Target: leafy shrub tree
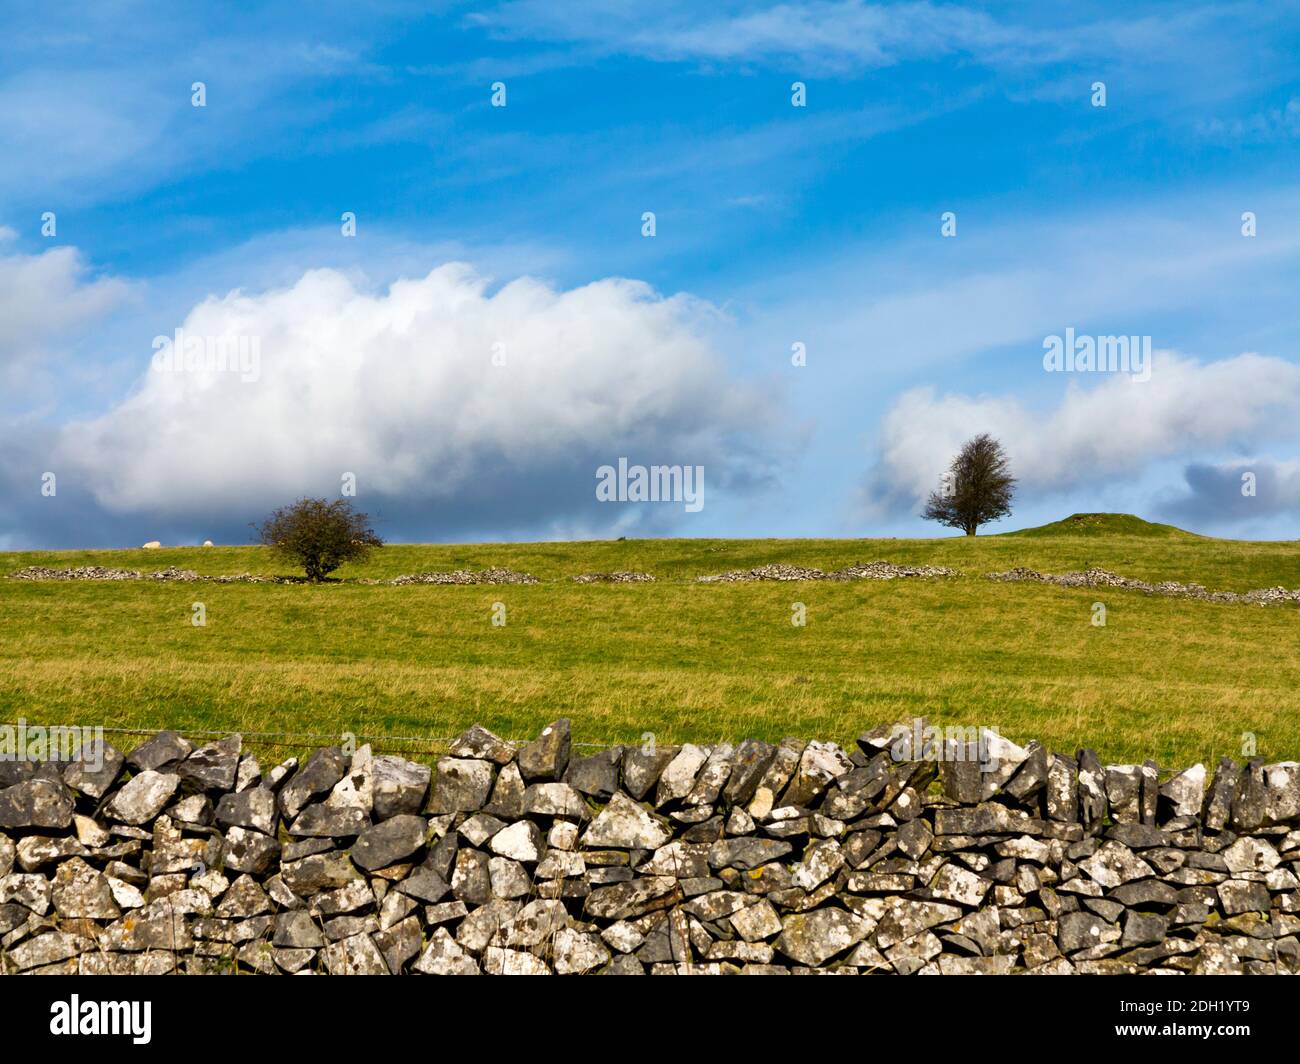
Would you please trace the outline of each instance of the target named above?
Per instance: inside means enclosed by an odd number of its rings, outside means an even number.
[[[1010,514],[1015,481],[1009,472],[1009,462],[1001,444],[989,434],[983,433],[967,441],[953,460],[941,488],[931,493],[923,512],[924,517],[964,531],[967,536],[974,536],[980,525]]]
[[[370,520],[366,514],[356,512],[348,501],[304,498],[293,504],[276,510],[258,529],[261,543],[272,548],[278,555],[302,567],[310,581],[319,582],[345,562],[364,559],[372,549],[384,544],[369,526]]]

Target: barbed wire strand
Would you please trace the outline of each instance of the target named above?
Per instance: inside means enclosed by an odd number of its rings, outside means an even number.
[[[286,749],[296,748],[300,743],[268,741],[279,739],[299,739],[337,743],[343,733],[332,734],[287,732],[253,732],[236,730],[187,729],[183,733],[189,735],[222,737],[238,732],[243,738],[258,740],[257,745]],[[414,736],[365,735],[350,733],[355,739],[371,743],[401,743],[420,744],[428,749],[423,750],[372,748],[379,753],[435,753],[448,747],[459,736],[439,737]],[[144,729],[95,725],[107,733],[152,736],[168,731],[180,731],[180,729]],[[32,725],[27,722],[0,721],[0,727],[72,727],[51,725]],[[573,746],[597,749],[605,748],[611,744],[592,742],[573,742]],[[508,743],[522,744],[533,740],[505,738]]]

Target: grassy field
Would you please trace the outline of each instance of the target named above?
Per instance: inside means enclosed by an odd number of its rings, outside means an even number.
[[[1141,579],[1194,581],[1223,591],[1300,584],[1300,542],[1249,543],[1210,539],[1120,516],[1086,516],[1013,535],[925,540],[683,540],[386,547],[364,566],[339,571],[343,578],[387,578],[405,572],[499,565],[530,572],[543,582],[535,586],[224,585],[129,582],[28,582],[3,579],[23,565],[107,565],[152,571],[172,564],[210,574],[290,572],[260,547],[0,553],[0,720],[135,728],[294,733],[255,741],[270,754],[301,751],[344,733],[387,737],[376,748],[429,751],[476,720],[508,737],[529,737],[555,716],[571,716],[580,742],[631,742],[652,731],[661,742],[797,735],[848,740],[868,726],[919,715],[939,724],[983,725],[1066,752],[1088,744],[1112,761],[1154,757],[1167,768],[1242,752],[1242,733],[1255,733],[1259,754],[1271,760],[1300,757],[1300,645],[1297,608],[1199,603],[1121,591],[994,583],[982,574],[1019,565],[1055,572],[1097,565]],[[874,560],[948,565],[967,575],[951,580],[694,584],[697,575],[776,562],[831,568]],[[651,571],[654,585],[574,585],[574,574],[619,569]],[[1107,605],[1106,627],[1090,623],[1096,600]],[[790,624],[795,602],[806,604],[807,626]],[[195,601],[206,606],[206,626],[190,624]],[[506,625],[491,624],[496,602],[505,603]]]

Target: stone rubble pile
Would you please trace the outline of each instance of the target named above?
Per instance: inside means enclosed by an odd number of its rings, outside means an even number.
[[[98,566],[87,566],[59,569],[42,566],[29,566],[10,573],[10,579],[23,580],[135,580],[143,578],[141,571]]]
[[[830,573],[826,578],[834,580],[846,580],[865,579],[888,580],[913,577],[924,578],[938,578],[955,577],[961,575],[959,571],[943,566],[921,565],[898,565],[883,561],[876,561],[866,564],[856,564]]]
[[[1148,594],[1187,598],[1210,602],[1251,604],[1300,603],[1300,589],[1292,590],[1282,587],[1254,589],[1243,593],[1224,591],[1210,591],[1200,584],[1165,581],[1154,583],[1121,576],[1103,568],[1097,567],[1060,574],[1044,574],[1028,568],[1019,567],[1006,571],[986,574],[988,579],[1004,582],[1025,581],[1041,582],[1069,588],[1105,587],[1139,591]]]
[[[235,735],[198,747],[172,731],[156,734],[125,755],[112,747],[68,764],[0,761],[0,963],[7,972],[443,974],[700,973],[1296,973],[1300,967],[1300,764],[1221,761],[1210,780],[1200,764],[1161,783],[1154,763],[1104,766],[1089,749],[1072,758],[993,737],[980,748],[952,741],[920,751],[886,727],[862,734],[852,749],[817,741],[610,748],[576,757],[567,720],[559,720],[533,741],[517,746],[476,725],[454,741],[435,769],[397,756],[328,748],[265,770]]]
[[[141,571],[97,566],[88,566],[59,569],[42,566],[29,566],[9,574],[10,579],[37,581],[108,580],[150,580],[162,582],[208,582],[212,583],[293,584],[306,582],[306,577],[254,575],[246,572],[242,574],[210,576],[173,566],[147,574]]]
[[[576,575],[571,579],[575,582],[582,584],[607,583],[637,583],[654,582],[655,578],[652,574],[632,571],[616,571],[612,572],[595,572]]]
[[[500,567],[489,567],[480,571],[460,570],[445,572],[434,571],[400,575],[389,582],[393,585],[399,586],[417,584],[458,585],[497,584],[534,584],[539,583],[534,576]]]
[[[705,583],[723,582],[836,580],[841,581],[865,579],[888,580],[909,577],[949,577],[961,575],[958,571],[943,566],[915,565],[897,565],[884,561],[875,561],[867,564],[858,563],[829,573],[820,569],[776,563],[767,564],[746,570],[734,570],[718,574],[699,576],[695,581]]]

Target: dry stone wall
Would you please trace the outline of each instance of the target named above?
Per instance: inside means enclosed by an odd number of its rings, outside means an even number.
[[[563,719],[523,746],[472,727],[434,767],[393,756],[331,748],[264,770],[235,735],[197,748],[176,732],[153,735],[126,756],[108,744],[71,762],[0,761],[0,959],[8,973],[298,972],[387,974],[772,973],[833,970],[860,973],[1294,973],[1300,969],[1300,764],[1222,761],[1210,777],[1200,765],[1162,781],[1155,764],[1104,766],[1090,750],[1071,757],[1005,741],[927,746],[924,731],[863,734],[851,749],[816,741],[612,748],[581,756]]]

